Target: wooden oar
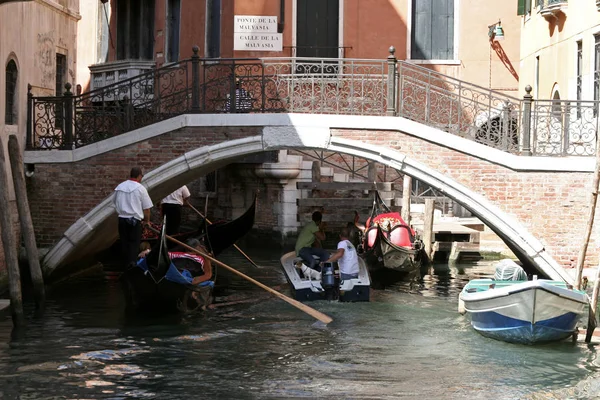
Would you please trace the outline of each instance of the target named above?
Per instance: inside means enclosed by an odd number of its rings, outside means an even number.
[[[202,256],[243,278],[267,291],[283,300],[295,307],[317,319],[325,324],[327,324],[333,321],[333,319],[325,314],[318,311],[269,287],[261,283],[218,260],[205,253],[190,246],[168,235],[165,235],[167,239],[173,241],[186,249]]]
[[[243,255],[251,264],[257,268],[262,268],[259,266],[245,253],[234,243],[233,245],[235,249],[239,251],[241,255]],[[208,224],[212,224],[212,222],[206,218],[203,214],[190,204],[188,204],[191,209],[195,211],[198,215],[206,220]]]

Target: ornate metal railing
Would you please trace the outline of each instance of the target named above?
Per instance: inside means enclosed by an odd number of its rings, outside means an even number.
[[[387,60],[290,58],[234,59],[200,59],[196,49],[192,58],[77,96],[72,95],[69,84],[65,95],[54,97],[35,97],[28,93],[27,149],[71,149],[99,141],[185,113],[277,113],[282,112],[401,116],[494,148],[521,155],[594,156],[599,102],[533,100],[530,86],[522,100],[441,74],[431,69],[397,60],[391,47]]]
[[[34,97],[29,93],[29,119],[27,144],[29,149],[71,149],[99,141],[185,113],[276,113],[280,112],[385,115],[387,104],[388,65],[385,60],[323,59],[303,58],[233,59],[200,59],[196,53],[192,58],[74,97],[68,84],[65,95],[56,97]]]
[[[598,127],[598,119],[599,101],[572,101],[550,100],[538,100],[533,102],[532,119],[532,150],[534,154],[554,156],[562,155],[579,156],[595,156]]]
[[[398,115],[489,146],[515,153],[519,151],[518,140],[521,118],[521,100],[513,97],[441,74],[433,70],[405,62],[398,62],[398,80],[399,99],[397,111]]]

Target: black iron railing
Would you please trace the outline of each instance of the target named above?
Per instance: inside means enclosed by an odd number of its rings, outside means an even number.
[[[232,59],[200,59],[195,48],[193,57],[168,66],[152,70],[135,77],[76,96],[71,93],[69,84],[64,95],[56,97],[34,97],[29,93],[28,149],[71,149],[99,141],[185,113],[278,113],[283,112],[351,114],[364,115],[386,115],[387,69],[385,60],[322,59],[304,58]]]
[[[366,60],[339,58],[324,58],[200,59],[195,48],[192,58],[144,73],[135,77],[76,96],[70,93],[70,84],[62,97],[35,97],[28,93],[27,149],[32,150],[77,148],[155,123],[184,113],[279,113],[284,112],[359,115],[401,116],[494,148],[521,155],[586,156],[595,155],[599,102],[552,100],[533,101],[530,86],[522,100],[441,74],[433,70],[395,59],[394,49],[390,47],[390,53],[386,60]]]

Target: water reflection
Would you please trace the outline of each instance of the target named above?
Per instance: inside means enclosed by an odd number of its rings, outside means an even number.
[[[371,399],[430,398],[506,399],[533,398],[584,398],[600,391],[592,376],[599,366],[594,346],[565,342],[533,347],[507,344],[482,337],[471,329],[468,320],[456,312],[457,295],[470,278],[493,275],[492,262],[480,262],[472,265],[434,265],[428,269],[416,286],[405,283],[389,284],[385,290],[373,290],[371,303],[313,302],[311,306],[333,317],[334,321],[325,328],[315,329],[312,318],[235,276],[219,271],[219,282],[228,284],[218,295],[219,307],[194,316],[133,316],[125,314],[119,284],[101,273],[65,283],[49,293],[45,316],[31,319],[19,336],[11,339],[12,327],[10,320],[0,321],[0,398],[152,398],[179,399],[200,397],[211,398],[367,398]],[[285,279],[278,265],[279,255],[265,250],[247,253],[264,268],[255,269],[239,256],[227,252],[222,260],[268,285],[286,290]]]

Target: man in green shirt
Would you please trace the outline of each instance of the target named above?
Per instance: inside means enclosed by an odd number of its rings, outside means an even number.
[[[319,211],[315,211],[312,215],[312,221],[302,229],[297,239],[295,247],[296,255],[302,258],[303,261],[306,266],[313,269],[320,270],[319,261],[312,256],[319,256],[319,260],[323,261],[328,259],[330,255],[328,252],[321,247],[313,247],[317,240],[321,242],[325,240],[325,234],[322,229],[322,215]]]

